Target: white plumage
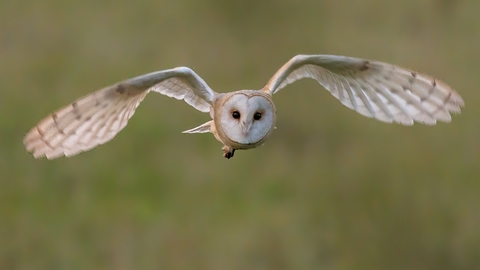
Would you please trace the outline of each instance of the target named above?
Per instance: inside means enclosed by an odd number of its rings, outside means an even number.
[[[363,115],[385,122],[395,122],[406,125],[411,125],[415,122],[432,125],[438,121],[451,122],[451,113],[459,113],[464,104],[461,96],[445,83],[433,77],[381,62],[343,56],[327,55],[297,55],[281,67],[261,90],[243,90],[226,93],[215,93],[203,79],[188,67],[179,67],[146,74],[114,84],[77,100],[46,117],[28,132],[24,139],[25,148],[36,158],[45,156],[50,159],[66,156],[72,156],[91,149],[110,140],[125,127],[137,107],[147,94],[152,91],[184,101],[201,112],[209,112],[212,120],[183,133],[199,133],[212,132],[217,139],[224,144],[224,157],[231,158],[235,150],[254,148],[264,143],[275,126],[275,107],[271,96],[283,88],[299,79],[308,78],[314,79],[347,107],[356,111]]]

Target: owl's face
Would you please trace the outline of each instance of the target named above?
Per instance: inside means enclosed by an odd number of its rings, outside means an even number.
[[[246,149],[255,147],[263,143],[271,132],[275,125],[275,107],[270,97],[262,92],[256,91],[242,90],[223,96],[218,104],[214,119],[218,132],[224,136],[234,148],[241,149]]]

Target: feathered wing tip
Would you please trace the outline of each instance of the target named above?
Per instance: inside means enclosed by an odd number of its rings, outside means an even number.
[[[416,122],[433,126],[437,121],[450,122],[452,118],[451,114],[460,112],[465,103],[460,95],[447,84],[431,76],[386,64],[373,62],[359,75],[333,77],[325,87],[346,106],[366,116],[385,122],[395,122],[406,125],[411,125]]]
[[[91,149],[110,140],[125,127],[128,121],[133,115],[137,107],[148,92],[143,92],[134,97],[124,98],[116,98],[112,96],[106,99],[105,95],[116,95],[107,90],[97,92],[87,96],[53,113],[42,120],[25,135],[23,142],[27,151],[31,152],[36,159],[44,156],[48,159],[53,159],[64,156],[72,156]]]

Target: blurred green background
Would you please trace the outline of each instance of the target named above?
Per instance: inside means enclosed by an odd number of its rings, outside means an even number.
[[[480,2],[476,0],[331,1],[303,0],[227,1],[223,0],[127,1],[43,1],[7,0],[0,4],[0,269],[480,269],[480,213],[479,114]],[[364,117],[346,108],[311,79],[293,84],[275,96],[278,112],[277,130],[262,148],[237,152],[232,160],[222,158],[221,145],[209,134],[187,135],[180,132],[206,122],[210,118],[182,102],[155,94],[148,95],[126,129],[109,143],[75,157],[50,161],[33,159],[23,148],[22,137],[36,122],[51,112],[83,95],[120,80],[153,71],[185,65],[193,68],[218,92],[260,88],[283,63],[298,53],[309,54],[339,54],[386,61],[435,75],[451,84],[464,98],[467,107],[448,124],[441,123],[433,127],[418,125],[411,127],[382,123]]]

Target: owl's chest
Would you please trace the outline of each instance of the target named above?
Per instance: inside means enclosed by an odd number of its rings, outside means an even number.
[[[215,127],[211,130],[217,140],[230,147],[237,150],[240,149],[248,149],[255,148],[263,144],[268,138],[273,130],[274,125],[271,125],[271,127],[268,127],[268,131],[264,133],[264,135],[260,137],[256,136],[253,138],[247,134],[247,136],[237,136],[240,134],[235,134],[235,138],[233,138],[227,134],[238,133],[239,131],[234,128],[222,125],[220,121],[215,121],[215,118],[213,122]]]

